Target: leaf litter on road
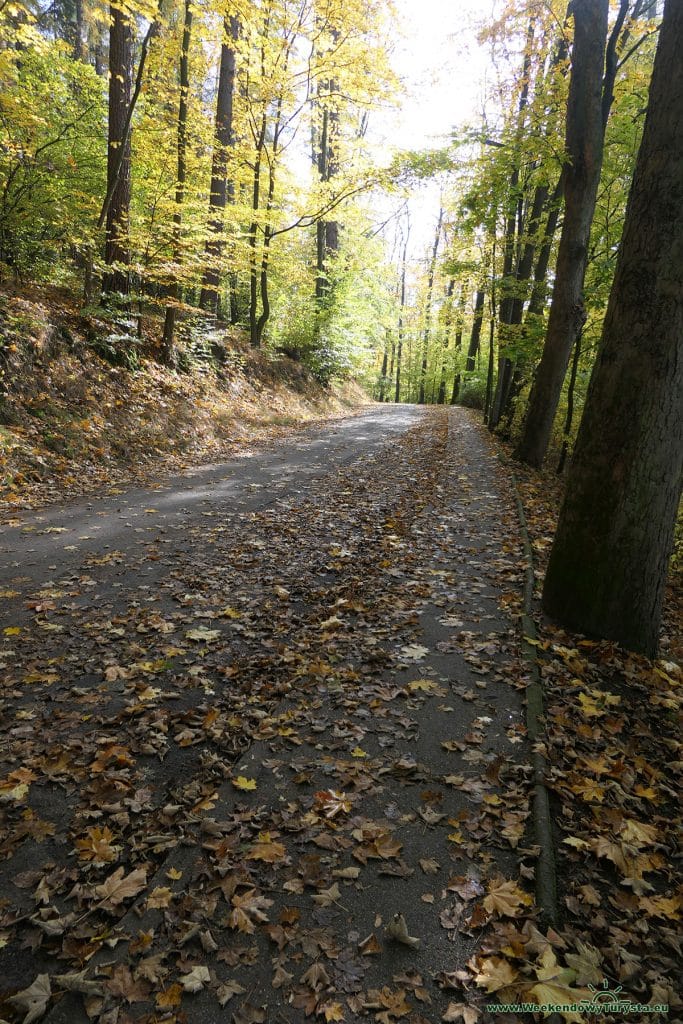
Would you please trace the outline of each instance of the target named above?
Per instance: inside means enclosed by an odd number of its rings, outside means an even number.
[[[552,782],[563,800],[611,810],[605,836],[598,817],[573,818],[567,856],[571,871],[566,929],[540,931],[531,894],[536,852],[527,837],[531,780],[521,709],[524,676],[515,624],[522,566],[513,507],[478,430],[463,416],[454,437],[439,412],[359,468],[341,469],[244,521],[227,507],[209,508],[184,531],[185,546],[150,562],[134,552],[49,583],[55,606],[39,612],[64,628],[57,637],[32,623],[6,638],[15,653],[4,655],[8,709],[3,795],[6,900],[0,925],[5,950],[27,950],[1,1010],[11,1021],[71,998],[94,1021],[192,1020],[193,1007],[229,1006],[234,1021],[266,1020],[269,1007],[284,1020],[486,1020],[485,1002],[576,998],[599,973],[660,994],[671,971],[677,904],[667,885],[648,881],[667,871],[658,803],[668,800],[666,778],[645,763],[629,769],[637,746],[610,754],[624,711],[588,671],[586,654],[568,644],[548,657],[550,680],[569,669],[576,700],[549,706],[549,742],[565,733],[570,710],[578,733],[574,773],[558,771]],[[610,893],[594,876],[602,864],[622,873],[625,884]],[[84,969],[86,990],[59,981]],[[657,676],[664,709],[673,675]],[[596,766],[589,763],[599,737],[606,742]],[[126,571],[127,582],[111,587],[109,574]],[[583,785],[592,770],[603,797]],[[612,910],[634,928],[607,922]],[[25,995],[41,978],[39,999]],[[437,622],[427,642],[424,621]]]

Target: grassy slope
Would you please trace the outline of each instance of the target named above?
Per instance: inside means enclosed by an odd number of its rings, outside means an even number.
[[[7,508],[32,507],[73,495],[91,493],[110,485],[142,480],[187,466],[218,460],[253,444],[285,435],[305,422],[349,415],[369,402],[363,391],[353,383],[324,390],[301,364],[251,351],[239,338],[225,339],[224,364],[218,369],[198,364],[191,373],[179,374],[144,359],[136,372],[112,365],[97,355],[91,344],[107,326],[82,316],[64,293],[45,292],[9,296],[0,294],[0,503]]]

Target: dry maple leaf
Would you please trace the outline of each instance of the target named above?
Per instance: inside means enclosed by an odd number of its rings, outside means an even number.
[[[244,777],[245,776],[238,776],[232,779],[232,785],[236,788],[243,791],[248,791],[255,790],[257,786],[256,780]]]
[[[121,847],[112,845],[113,833],[105,826],[104,828],[94,827],[87,828],[85,838],[75,840],[75,846],[79,850],[79,859],[92,862],[96,866],[116,860]]]
[[[481,1012],[476,1007],[462,1003],[457,1003],[451,1002],[441,1019],[448,1024],[461,1021],[465,1024],[476,1024]]]
[[[197,627],[197,628],[186,631],[184,636],[188,639],[198,642],[204,642],[208,643],[217,641],[221,636],[221,630],[213,630],[203,627]]]
[[[216,990],[216,994],[218,1001],[221,1006],[225,1006],[235,995],[242,994],[247,990],[235,980],[231,980],[218,986]]]
[[[183,990],[182,986],[178,983],[174,983],[164,990],[158,993],[155,1000],[157,1008],[162,1009],[172,1009],[181,1006]]]
[[[498,878],[490,881],[488,888],[489,892],[482,903],[489,914],[495,913],[501,916],[515,917],[520,913],[523,907],[532,905],[532,897],[518,886],[514,881]]]
[[[265,832],[259,834],[255,843],[250,847],[249,851],[246,855],[245,859],[262,861],[268,863],[274,863],[285,859],[286,855],[286,851],[284,845],[271,839],[270,833]]]
[[[251,889],[242,894],[234,893],[231,899],[233,907],[228,919],[230,926],[240,931],[250,934],[254,933],[256,923],[268,922],[268,918],[264,911],[272,905],[273,901],[259,895],[256,889]]]
[[[48,974],[41,974],[36,977],[30,986],[10,997],[8,1001],[20,1011],[27,1011],[22,1024],[29,1024],[40,1019],[45,1013],[52,993]]]
[[[406,1001],[406,992],[402,988],[395,992],[385,986],[380,993],[380,1003],[386,1009],[376,1014],[376,1020],[382,1024],[393,1024],[393,1021],[405,1016],[412,1011],[412,1007]]]
[[[173,893],[171,889],[167,887],[156,887],[150,894],[146,902],[146,909],[162,909],[168,907],[173,898]]]
[[[540,981],[531,988],[529,994],[533,996],[539,1004],[571,1005],[580,1003],[582,999],[587,999],[591,997],[590,990],[576,990],[552,981]],[[565,1021],[579,1023],[585,1020],[585,1013],[568,1011],[558,1011]]]
[[[278,989],[285,985],[289,986],[293,978],[293,975],[286,971],[282,965],[278,964],[276,967],[271,980],[271,984],[273,988]]]
[[[117,906],[126,899],[137,896],[146,885],[147,878],[145,869],[137,869],[131,872],[128,876],[124,876],[124,868],[120,867],[106,879],[104,883],[95,887],[94,894],[103,906]]]
[[[181,984],[185,992],[196,993],[203,989],[206,983],[211,982],[209,970],[205,965],[197,965],[189,972],[181,978]]]
[[[331,980],[323,964],[316,962],[311,965],[308,969],[301,977],[301,982],[307,985],[313,992],[318,992],[331,984]]]
[[[508,961],[500,957],[483,958],[478,962],[475,977],[475,981],[478,986],[484,988],[489,994],[507,987],[513,983],[516,977],[517,973]]]
[[[247,1001],[240,1006],[233,1016],[233,1024],[265,1024],[266,1018],[266,1009],[255,1006]]]
[[[338,1002],[334,1002],[324,1004],[318,1007],[317,1011],[318,1015],[322,1014],[326,1022],[343,1022],[345,1019],[343,1006]]]
[[[577,939],[576,943],[577,953],[566,953],[565,958],[567,963],[576,973],[575,981],[578,985],[583,986],[590,984],[599,985],[604,977],[604,972],[598,969],[603,961],[602,953],[594,947]]]
[[[312,900],[320,907],[328,907],[337,902],[341,896],[338,884],[335,883],[327,889],[322,889],[316,894],[312,896]]]
[[[352,803],[346,793],[333,790],[325,790],[314,793],[314,803],[313,808],[315,811],[322,812],[326,818],[331,820],[341,813],[349,813],[352,808]]]
[[[88,971],[88,967],[80,972],[53,976],[54,981],[58,987],[66,991],[73,991],[88,995],[103,996],[103,987],[101,981],[96,981],[87,977]]]

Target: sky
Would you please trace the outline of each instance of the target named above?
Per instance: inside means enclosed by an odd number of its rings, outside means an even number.
[[[495,0],[394,0],[399,20],[399,32],[391,58],[392,66],[405,85],[401,111],[374,119],[370,129],[377,143],[406,149],[422,149],[443,146],[454,127],[481,123],[482,89],[488,61],[487,48],[479,45],[476,38],[476,24],[489,20]],[[416,189],[411,198],[411,254],[416,257],[429,246],[438,217],[439,187],[431,183]]]
[[[485,20],[491,9],[491,0],[395,0],[404,39],[398,38],[391,60],[395,70],[407,85],[399,125],[399,144],[404,147],[419,148],[440,143],[454,125],[474,120],[480,107],[481,83],[486,68],[487,56],[486,48],[477,44],[475,23]]]

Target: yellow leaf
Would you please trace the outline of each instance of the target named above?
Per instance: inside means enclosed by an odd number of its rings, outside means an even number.
[[[218,616],[220,617],[232,619],[237,619],[241,618],[241,613],[231,606],[227,606],[218,612]]]
[[[247,791],[255,790],[257,786],[256,780],[244,777],[245,776],[238,776],[232,779],[232,783],[234,787],[240,790]]]
[[[167,887],[156,887],[150,894],[147,900],[146,909],[162,909],[168,907],[173,897],[172,891]]]
[[[345,1019],[343,1006],[338,1002],[326,1004],[317,1010],[318,1016],[322,1010],[326,1022],[343,1022]]]
[[[252,845],[245,859],[262,861],[268,863],[275,863],[286,858],[286,853],[284,845],[271,839],[269,832],[261,833],[257,838],[257,842]]]
[[[590,998],[591,994],[589,990],[575,990],[560,984],[543,981],[534,985],[530,992],[539,1004],[570,1005],[578,1003],[585,998]],[[585,1014],[568,1011],[558,1011],[565,1021],[581,1023],[585,1018]]]
[[[12,627],[7,627],[3,629],[3,633],[8,636],[21,634],[21,627],[14,626]]]
[[[518,886],[514,881],[498,878],[491,880],[488,887],[489,891],[483,902],[485,909],[490,913],[496,913],[501,916],[516,917],[521,911],[522,907],[531,905],[532,897]]]
[[[490,994],[512,984],[516,977],[516,972],[507,960],[497,957],[480,960],[478,967],[478,971],[475,975],[475,981],[478,986],[484,988]]]
[[[357,746],[351,751],[351,755],[356,758],[365,758],[369,756],[363,749]]]

